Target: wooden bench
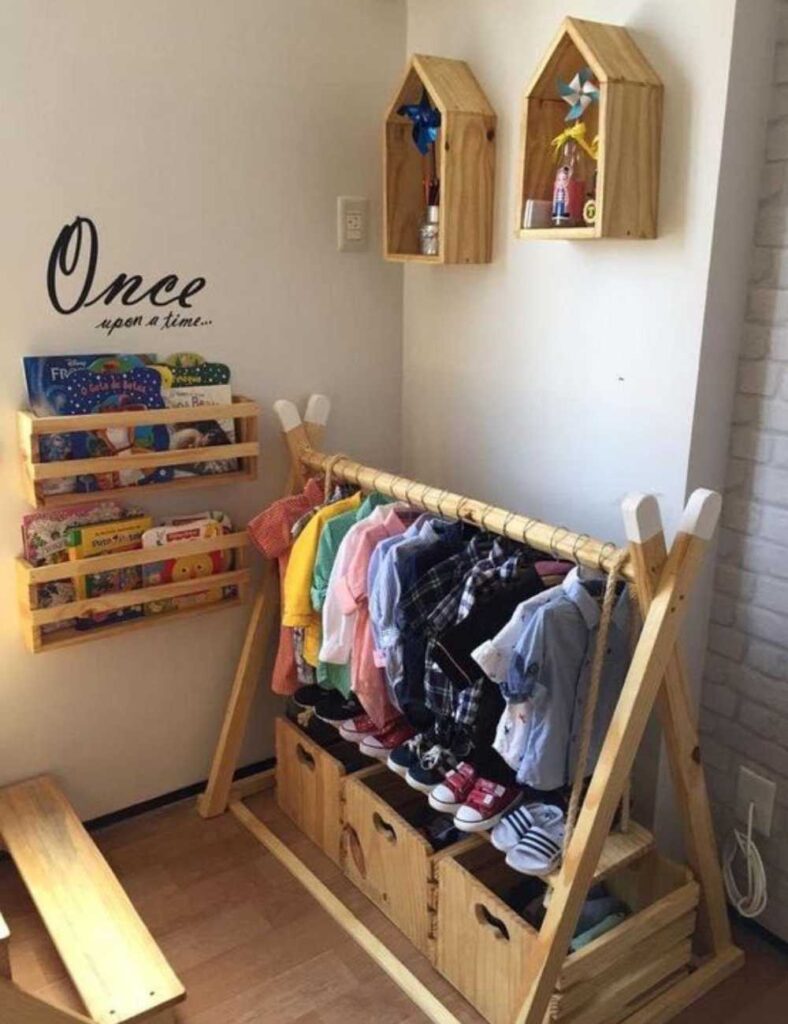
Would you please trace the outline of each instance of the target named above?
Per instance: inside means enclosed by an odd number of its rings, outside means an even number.
[[[120,884],[55,781],[47,775],[0,789],[0,838],[10,854],[91,1017],[98,1024],[122,1024],[143,1018],[151,1024],[169,1024],[175,1020],[169,1008],[185,998],[185,991]],[[0,934],[0,963],[4,942]]]

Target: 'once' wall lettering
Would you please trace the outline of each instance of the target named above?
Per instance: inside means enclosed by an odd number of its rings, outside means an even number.
[[[64,226],[57,237],[49,257],[47,272],[47,288],[51,303],[59,313],[67,315],[102,302],[107,306],[117,299],[124,306],[135,306],[147,300],[153,307],[164,307],[175,304],[185,309],[191,309],[191,299],[206,287],[205,277],[196,277],[181,285],[176,274],[166,274],[149,287],[144,288],[142,275],[120,273],[102,290],[93,295],[99,255],[98,231],[91,218],[79,216],[72,223]]]

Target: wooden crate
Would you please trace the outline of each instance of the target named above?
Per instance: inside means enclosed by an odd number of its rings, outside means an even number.
[[[550,1018],[572,1024],[611,1024],[622,1021],[674,982],[686,976],[689,969],[699,890],[688,869],[670,862],[653,852],[606,878],[607,887],[633,909],[633,914],[613,930],[566,958],[550,1005]],[[488,844],[444,859],[439,864],[436,967],[491,1024],[511,1024],[523,998],[523,969],[535,947],[539,934],[500,897],[522,877],[505,865],[503,855]]]
[[[170,409],[108,412],[85,415],[36,417],[29,411],[18,412],[18,430],[22,464],[22,484],[25,499],[36,508],[69,506],[93,499],[126,497],[138,500],[152,492],[224,485],[256,479],[259,452],[258,431],[259,404],[238,395],[231,404]],[[208,420],[234,419],[236,443],[193,449],[158,451],[54,462],[41,462],[39,438],[43,435],[128,428]],[[184,477],[137,486],[127,486],[87,493],[42,494],[41,482],[87,474],[98,474],[132,470],[150,471],[226,459],[238,460],[239,470],[227,473]]]
[[[241,604],[246,600],[250,576],[247,560],[249,540],[244,530],[212,538],[103,555],[36,567],[20,556],[16,561],[20,614],[24,639],[29,650],[35,653],[100,639],[191,615],[224,609]],[[221,573],[78,600],[47,607],[39,606],[38,585],[65,580],[101,572],[208,554],[216,551],[225,551],[231,553],[230,568]],[[85,630],[68,627],[51,632],[44,631],[43,627],[89,614],[102,614],[137,605],[154,603],[173,598],[201,594],[207,591],[231,586],[236,588],[236,596],[211,603],[196,602],[189,607],[152,614],[102,627]]]
[[[647,239],[656,237],[658,202],[663,90],[661,81],[624,27],[566,17],[557,36],[527,90],[523,107],[516,235],[524,239],[563,239],[576,240],[606,238]],[[589,144],[598,136],[599,152],[597,164],[596,217],[592,225],[524,229],[522,225],[526,199],[550,200],[557,166],[551,141],[567,127],[565,118],[569,108],[558,94],[557,79],[568,83],[583,66],[591,69],[600,91],[599,102],[591,103],[582,118]]]
[[[374,776],[349,780],[346,786],[343,837],[344,867],[348,877],[410,940],[422,953],[434,960],[436,876],[438,863],[451,853],[477,846],[482,842],[478,837],[468,837],[436,854],[427,838],[413,824],[426,813],[438,817],[428,807],[423,794],[413,790],[395,773],[385,771]]]
[[[492,243],[496,114],[465,61],[416,54],[411,58],[402,83],[386,116],[384,146],[384,255],[388,260],[444,264],[470,264],[491,262]],[[400,106],[419,103],[424,87],[441,116],[441,126],[434,147],[437,173],[440,180],[440,217],[439,252],[437,256],[424,256],[419,253],[419,227],[425,212],[423,179],[433,157],[423,157],[412,140],[412,121],[398,113]]]
[[[333,743],[323,745],[285,717],[277,717],[276,722],[276,795],[279,806],[312,841],[338,865],[341,861],[341,837],[343,813],[342,808],[346,778],[355,770],[384,770],[377,762],[361,756],[356,745],[343,741],[337,734]]]

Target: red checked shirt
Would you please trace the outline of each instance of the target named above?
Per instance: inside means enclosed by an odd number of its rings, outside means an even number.
[[[315,480],[308,480],[303,493],[286,497],[274,502],[250,521],[248,527],[250,539],[266,558],[277,560],[281,588],[284,578],[293,541],[291,529],[300,518],[323,501],[323,485]],[[293,630],[287,627],[281,627],[279,645],[271,682],[273,692],[287,695],[292,693],[299,687],[293,641]]]

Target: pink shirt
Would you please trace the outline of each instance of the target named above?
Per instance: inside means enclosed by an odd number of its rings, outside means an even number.
[[[344,558],[344,572],[335,582],[337,600],[344,614],[354,618],[351,666],[351,686],[369,716],[380,729],[399,716],[401,712],[390,702],[384,673],[376,663],[368,609],[368,568],[373,551],[383,539],[402,533],[418,513],[404,504],[378,506],[366,520],[352,529],[343,542],[343,546],[350,541],[350,547]]]

